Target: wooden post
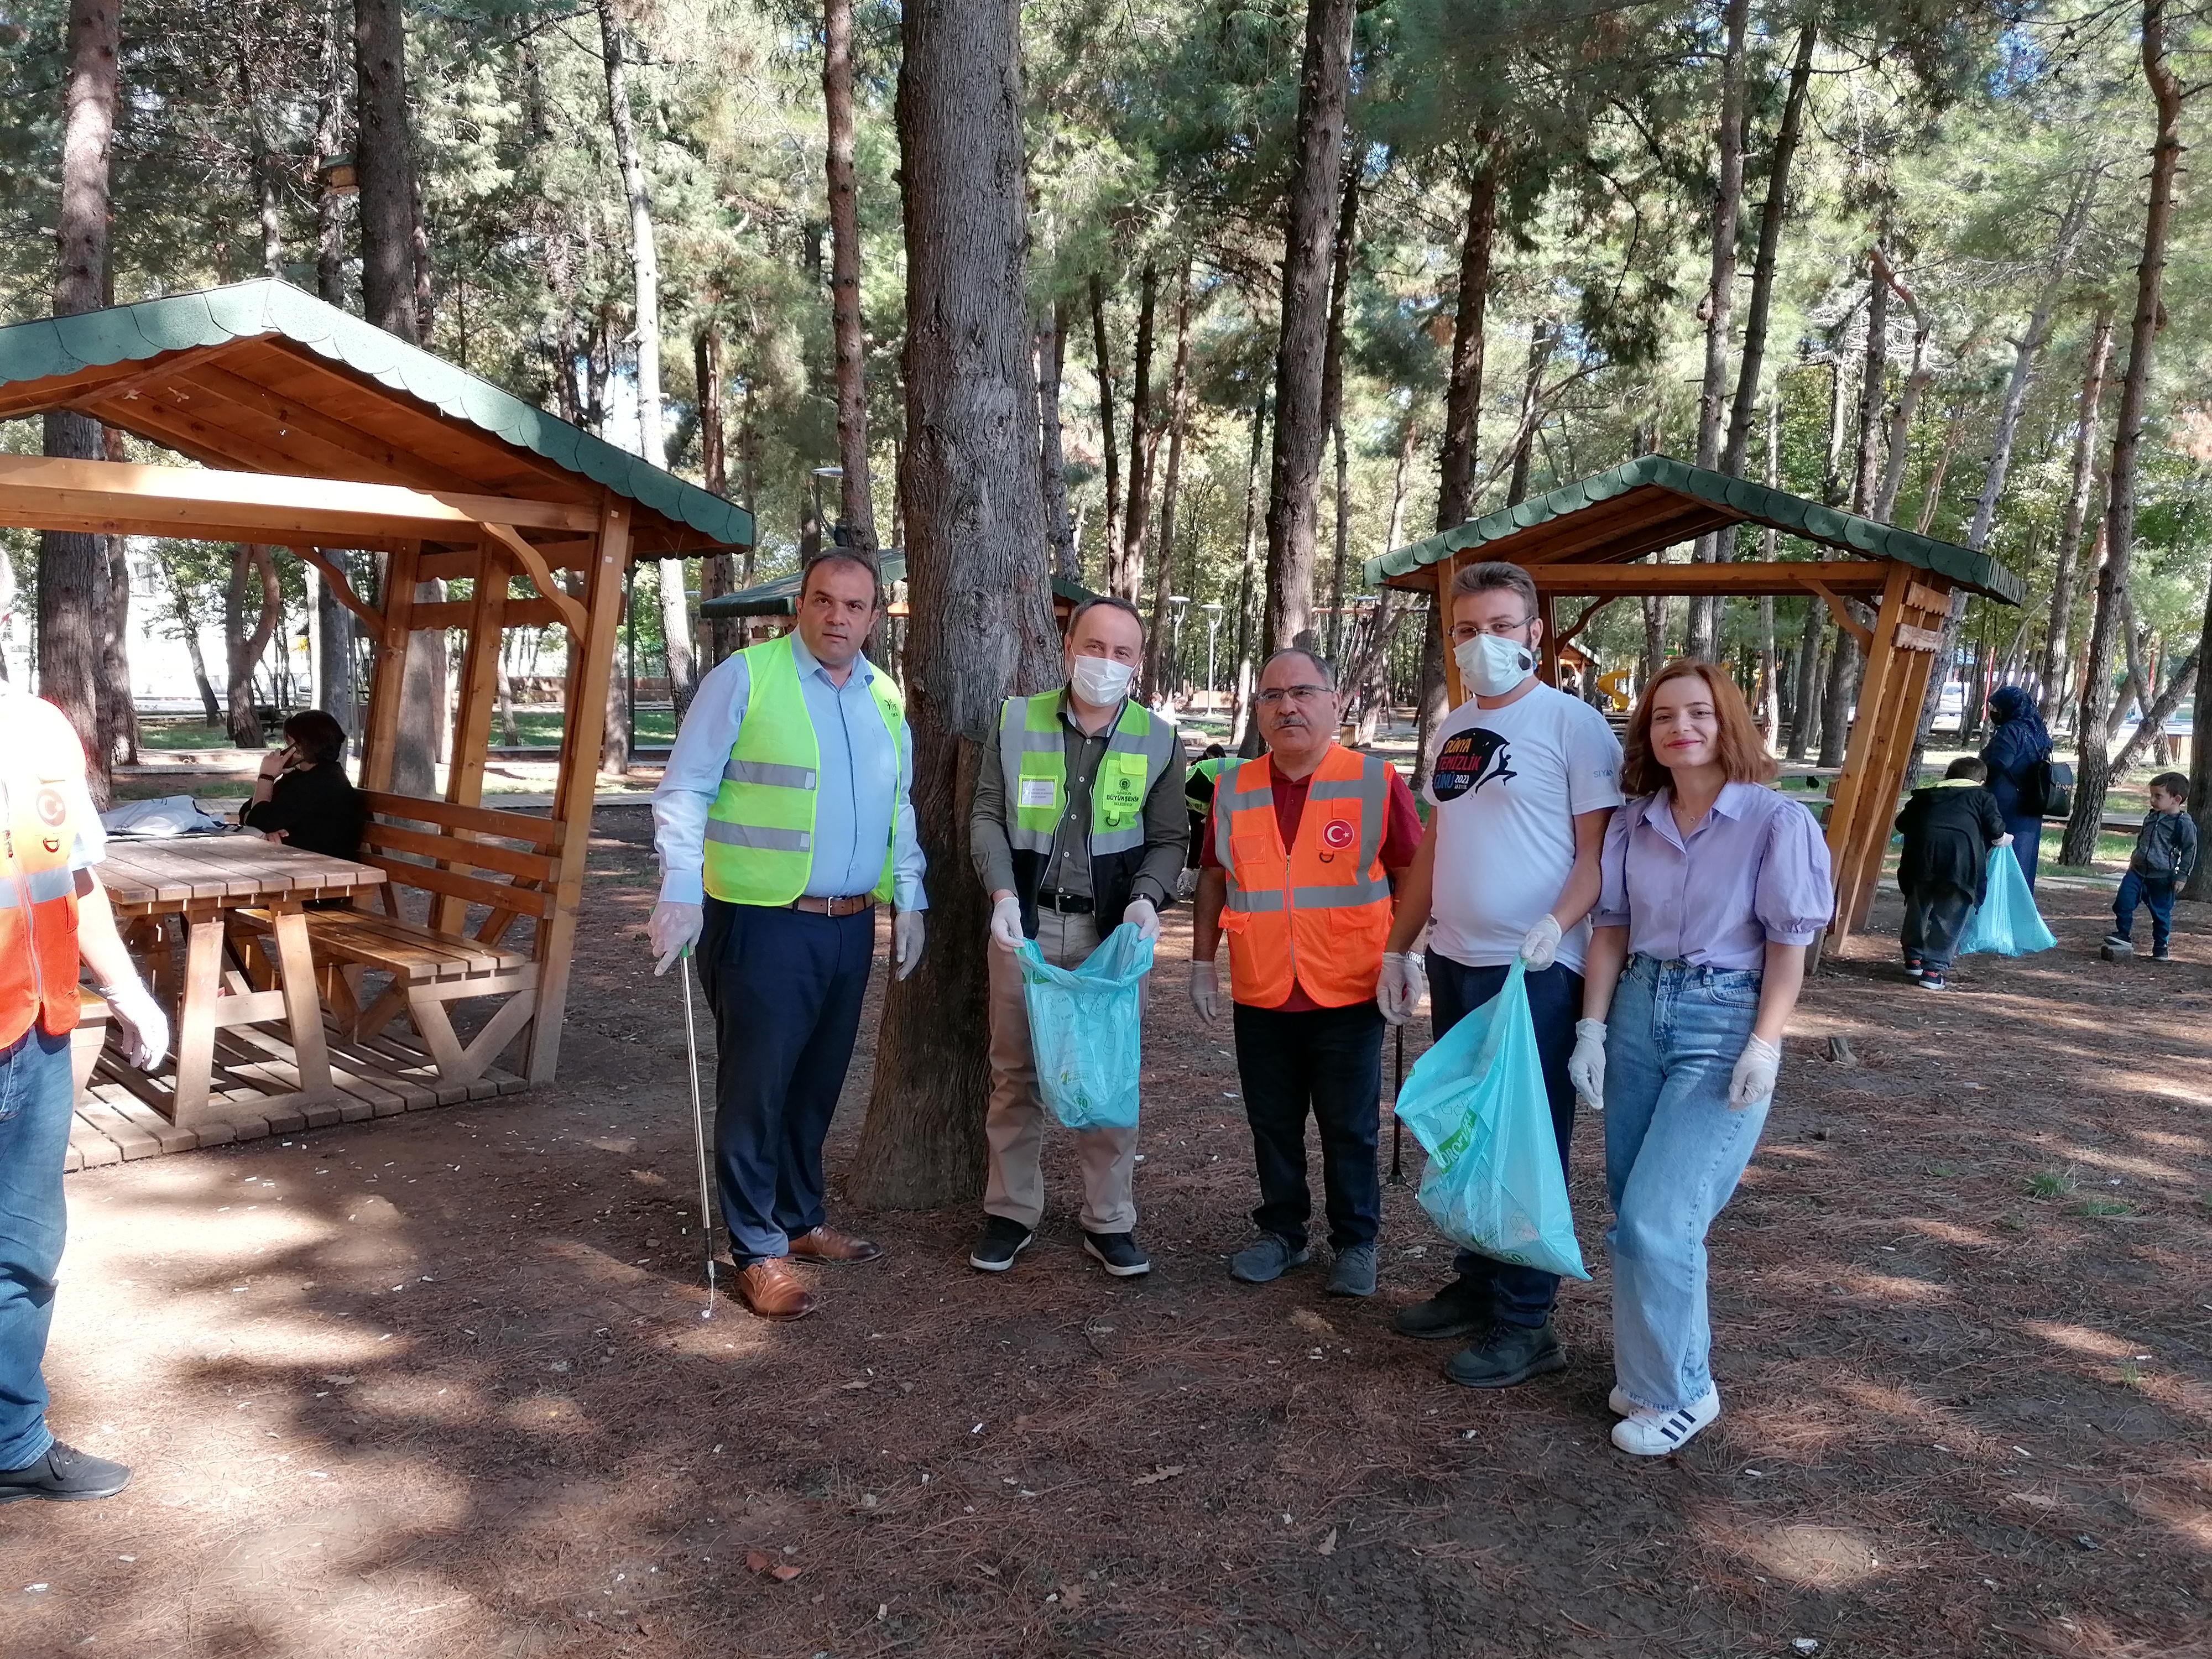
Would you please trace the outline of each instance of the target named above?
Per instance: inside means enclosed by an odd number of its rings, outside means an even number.
[[[1437,623],[1442,635],[1443,659],[1448,710],[1457,707],[1465,697],[1452,642],[1451,588],[1461,563],[1455,554],[1438,562],[1435,567],[1437,588]]]
[[[580,670],[570,676],[554,815],[559,831],[553,912],[538,927],[535,951],[541,975],[527,1052],[526,1074],[532,1083],[550,1082],[556,1072],[588,842],[597,775],[602,713],[605,706],[623,602],[623,575],[629,559],[631,510],[628,500],[609,492],[603,498],[595,552],[588,562],[585,633],[569,647],[580,659]]]
[[[1560,665],[1559,645],[1556,633],[1556,607],[1554,596],[1547,592],[1539,594],[1538,614],[1541,623],[1540,641],[1540,675],[1546,684],[1556,688],[1559,683]]]
[[[401,702],[400,690],[411,632],[410,625],[421,550],[419,541],[403,544],[386,555],[382,587],[382,634],[374,642],[368,717],[363,723],[359,787],[372,793],[389,791]]]
[[[514,559],[503,545],[495,543],[479,549],[471,603],[469,630],[458,693],[446,799],[449,803],[470,806],[479,805],[496,702],[498,664]],[[441,932],[459,933],[465,925],[466,901],[451,895],[440,895],[430,904],[431,926]],[[448,830],[445,833],[468,839],[469,831]]]

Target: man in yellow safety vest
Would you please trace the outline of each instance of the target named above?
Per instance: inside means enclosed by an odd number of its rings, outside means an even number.
[[[923,950],[923,863],[910,805],[911,744],[898,687],[860,653],[880,608],[876,566],[859,553],[832,547],[806,567],[793,633],[733,654],[703,677],[678,733],[653,805],[663,886],[647,931],[660,974],[696,945],[701,980],[716,1023],[718,1185],[741,1298],[759,1317],[801,1318],[818,1304],[787,1260],[848,1264],[878,1258],[880,1248],[826,1225],[821,1150],[845,1079],[874,951],[876,906],[894,904],[893,953],[899,979],[912,972]]]

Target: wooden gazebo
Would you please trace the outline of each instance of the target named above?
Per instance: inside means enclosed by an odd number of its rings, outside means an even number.
[[[252,542],[288,547],[314,566],[364,627],[373,651],[369,701],[360,739],[361,781],[377,814],[365,860],[386,872],[384,910],[307,911],[341,1083],[368,1097],[407,1071],[410,1052],[442,1098],[483,1092],[491,1062],[519,1039],[527,1081],[550,1079],[556,1066],[607,694],[629,563],[750,545],[751,514],[282,282],[265,280],[0,328],[0,419],[72,408],[186,457],[196,468],[0,455],[0,524],[40,529]],[[550,819],[482,805],[502,629],[555,624],[568,633],[568,704]],[[465,629],[444,799],[433,802],[390,793],[409,643],[427,629]],[[228,911],[220,875],[179,898],[195,953],[252,945],[251,929],[274,927],[270,912]],[[179,1096],[205,1092],[207,1066],[258,1074],[241,1052],[192,1053],[179,1060]],[[383,556],[375,604],[351,586],[325,550],[368,550]],[[296,1061],[275,1070],[304,1099],[324,1038],[295,1028]],[[501,1000],[471,1042],[456,1038],[447,1008],[477,995]],[[270,992],[233,981],[215,1000],[244,1025]],[[468,598],[417,604],[418,581],[467,579]],[[388,976],[390,985],[356,1005],[364,971]],[[396,1047],[389,1026],[404,1012],[416,1040]],[[535,592],[510,597],[518,576]]]
[[[1986,555],[1658,455],[1648,455],[1366,562],[1368,580],[1436,597],[1439,626],[1449,630],[1450,584],[1462,566],[1498,559],[1524,566],[1536,581],[1544,623],[1545,677],[1556,681],[1559,653],[1605,604],[1624,597],[1808,595],[1822,599],[1867,655],[1844,764],[1833,788],[1826,825],[1837,891],[1832,942],[1863,927],[1876,886],[1943,617],[1955,588],[2016,605],[2026,592],[2020,578]],[[1773,529],[1821,550],[1814,558],[1710,563],[1646,562],[1663,550],[1742,523]],[[1565,596],[1590,601],[1563,631],[1557,623],[1557,600]],[[1871,627],[1852,613],[1849,599],[1877,606]],[[1444,654],[1452,702],[1462,696],[1449,648]]]

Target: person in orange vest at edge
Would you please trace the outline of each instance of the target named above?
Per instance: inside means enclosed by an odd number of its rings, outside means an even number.
[[[1381,1200],[1377,1154],[1382,1032],[1412,1011],[1379,1007],[1376,998],[1399,880],[1419,847],[1421,830],[1412,793],[1392,764],[1334,742],[1342,703],[1330,667],[1304,648],[1285,647],[1267,659],[1255,696],[1256,725],[1269,752],[1220,773],[1204,834],[1194,920],[1190,994],[1196,1012],[1210,1024],[1219,1017],[1218,939],[1229,938],[1234,1040],[1262,1199],[1252,1215],[1260,1236],[1231,1260],[1233,1278],[1266,1284],[1309,1261],[1305,1124],[1310,1110],[1319,1128],[1333,1266],[1328,1292],[1364,1297],[1375,1292]]]
[[[0,682],[0,1504],[33,1499],[83,1501],[114,1497],[131,1481],[126,1466],[77,1450],[56,1438],[44,1420],[49,1398],[41,1372],[65,1232],[64,1171],[74,1104],[70,1034],[80,1021],[79,958],[90,970],[118,1029],[124,1056],[149,1071],[167,1050],[168,1021],[135,971],[94,866],[105,854],[106,837],[87,788],[85,754],[72,726],[53,705]]]

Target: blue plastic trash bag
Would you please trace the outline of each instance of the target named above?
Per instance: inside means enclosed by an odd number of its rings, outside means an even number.
[[[1954,955],[1960,956],[1979,952],[2015,957],[2053,948],[2057,941],[2041,917],[2012,848],[2000,846],[1990,849],[1985,874],[1984,902],[1972,912]]]
[[[1418,1199],[1438,1229],[1462,1244],[1495,1259],[1586,1279],[1528,1009],[1524,963],[1516,960],[1498,995],[1461,1020],[1420,1059],[1405,1082],[1395,1110],[1429,1154]]]
[[[1134,924],[1124,923],[1106,938],[1079,968],[1070,970],[1046,964],[1033,941],[1024,943],[1018,957],[1040,1095],[1052,1115],[1068,1128],[1133,1127],[1138,1123],[1141,1041],[1141,979],[1153,963],[1154,943],[1141,939]]]

